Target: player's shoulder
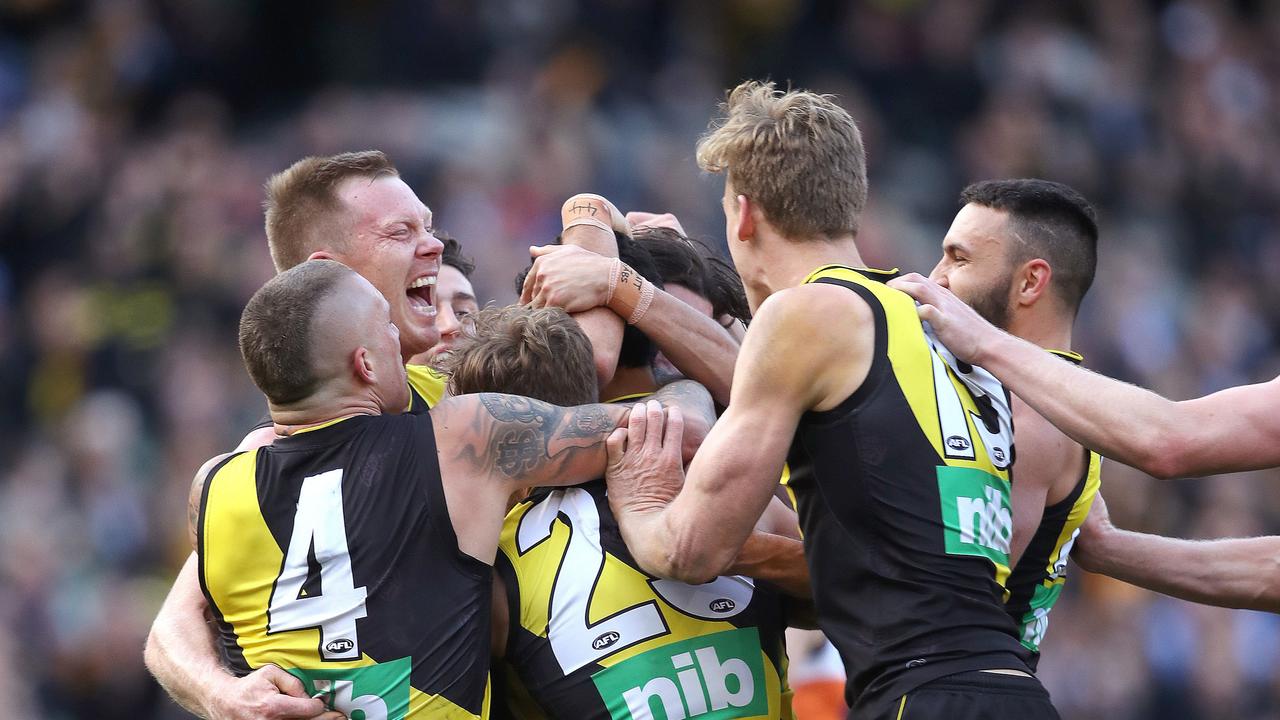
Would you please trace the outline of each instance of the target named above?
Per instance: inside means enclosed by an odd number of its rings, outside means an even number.
[[[865,298],[840,286],[826,283],[807,283],[774,292],[760,305],[752,320],[752,329],[758,324],[777,330],[793,330],[811,328],[819,331],[834,322],[871,319],[873,310]]]
[[[197,492],[223,468],[238,457],[247,455],[252,456],[257,453],[258,448],[254,447],[244,450],[238,449],[233,451],[216,455],[205,462],[197,471],[192,482],[192,489],[193,493]]]
[[[821,365],[832,358],[825,356],[831,353],[842,355],[871,347],[874,340],[875,311],[869,303],[858,294],[836,285],[811,283],[785,289],[771,294],[759,307],[755,314],[744,345],[744,353],[749,347],[758,352],[775,353],[783,349],[806,356],[812,360],[812,364]]]

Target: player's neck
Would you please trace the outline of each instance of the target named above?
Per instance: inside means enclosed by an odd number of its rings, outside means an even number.
[[[356,415],[380,415],[383,409],[377,399],[369,395],[343,394],[331,394],[322,389],[304,400],[284,406],[269,404],[270,414],[278,435],[286,435],[344,418]]]
[[[658,388],[651,367],[646,366],[641,368],[628,368],[618,367],[611,382],[602,391],[601,396],[604,401],[609,401],[614,399],[633,395],[654,393]]]
[[[757,293],[763,298],[775,292],[800,285],[816,269],[825,265],[837,264],[856,268],[865,266],[855,242],[854,236],[849,235],[838,238],[802,241],[790,241],[779,237],[773,238],[765,245],[767,262],[762,262],[753,284]]]
[[[1046,349],[1071,350],[1072,338],[1073,320],[1056,312],[1034,312],[1030,309],[1020,312],[1014,312],[1010,319],[1008,330],[1011,334],[1026,340]]]

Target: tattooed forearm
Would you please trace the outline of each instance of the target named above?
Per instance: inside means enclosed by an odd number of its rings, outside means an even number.
[[[596,438],[609,433],[618,426],[618,421],[601,407],[597,406],[581,406],[565,409],[566,421],[560,436],[564,438]]]
[[[533,423],[543,427],[547,426],[555,410],[561,409],[552,405],[521,396],[489,393],[480,393],[479,397],[486,410],[496,419],[501,422]]]
[[[569,463],[591,456],[603,467],[604,441],[626,416],[629,409],[618,406],[594,405],[566,408],[519,396],[482,393],[478,395],[484,412],[478,414],[472,425],[473,445],[461,450],[482,467],[494,468],[507,478],[526,479],[533,477],[541,481],[561,470]]]

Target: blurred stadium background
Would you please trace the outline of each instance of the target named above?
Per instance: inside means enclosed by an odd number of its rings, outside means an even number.
[[[725,87],[761,75],[838,95],[864,128],[870,155],[871,201],[860,245],[871,262],[928,272],[965,182],[995,177],[1038,176],[1071,183],[1095,202],[1103,214],[1100,273],[1078,325],[1078,345],[1093,368],[1183,398],[1280,373],[1280,52],[1280,2],[883,0],[873,2],[570,0],[0,0],[0,607],[0,699],[10,718],[182,718],[144,673],[140,650],[149,623],[186,551],[184,505],[189,479],[202,460],[233,445],[263,408],[239,364],[233,328],[244,300],[270,273],[259,204],[263,179],[303,155],[375,147],[388,151],[437,218],[479,260],[479,296],[506,304],[526,247],[554,236],[562,198],[583,189],[604,193],[625,209],[674,211],[692,233],[723,243],[718,181],[698,176],[692,150]],[[1049,629],[1041,672],[1065,718],[1280,718],[1280,619],[1267,614],[1200,609],[1076,571]],[[1116,464],[1104,472],[1104,490],[1118,525],[1168,534],[1201,537],[1274,533],[1280,513],[1280,476],[1273,472],[1159,483]]]

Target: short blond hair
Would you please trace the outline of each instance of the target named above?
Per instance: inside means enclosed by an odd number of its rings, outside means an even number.
[[[355,177],[375,178],[387,176],[398,176],[398,172],[387,156],[379,150],[344,153],[326,157],[310,156],[297,161],[287,169],[272,176],[265,184],[265,225],[270,253],[278,273],[305,261],[316,250],[344,247],[351,219],[341,217],[342,203],[337,193],[338,186],[345,180]]]
[[[575,320],[559,308],[535,308],[514,305],[500,308],[487,308],[474,315],[474,330],[462,339],[441,363],[441,369],[449,374],[449,392],[454,395],[484,392],[497,392],[522,395],[562,406],[572,406],[597,402],[598,394],[593,348],[589,339]]]
[[[801,90],[780,91],[770,82],[747,81],[732,89],[722,107],[723,117],[713,122],[697,146],[697,162],[702,169],[715,173],[725,172],[735,190],[760,206],[770,223],[789,239],[820,239],[856,234],[867,195],[866,162],[861,135],[852,117],[834,102],[832,97]]]

